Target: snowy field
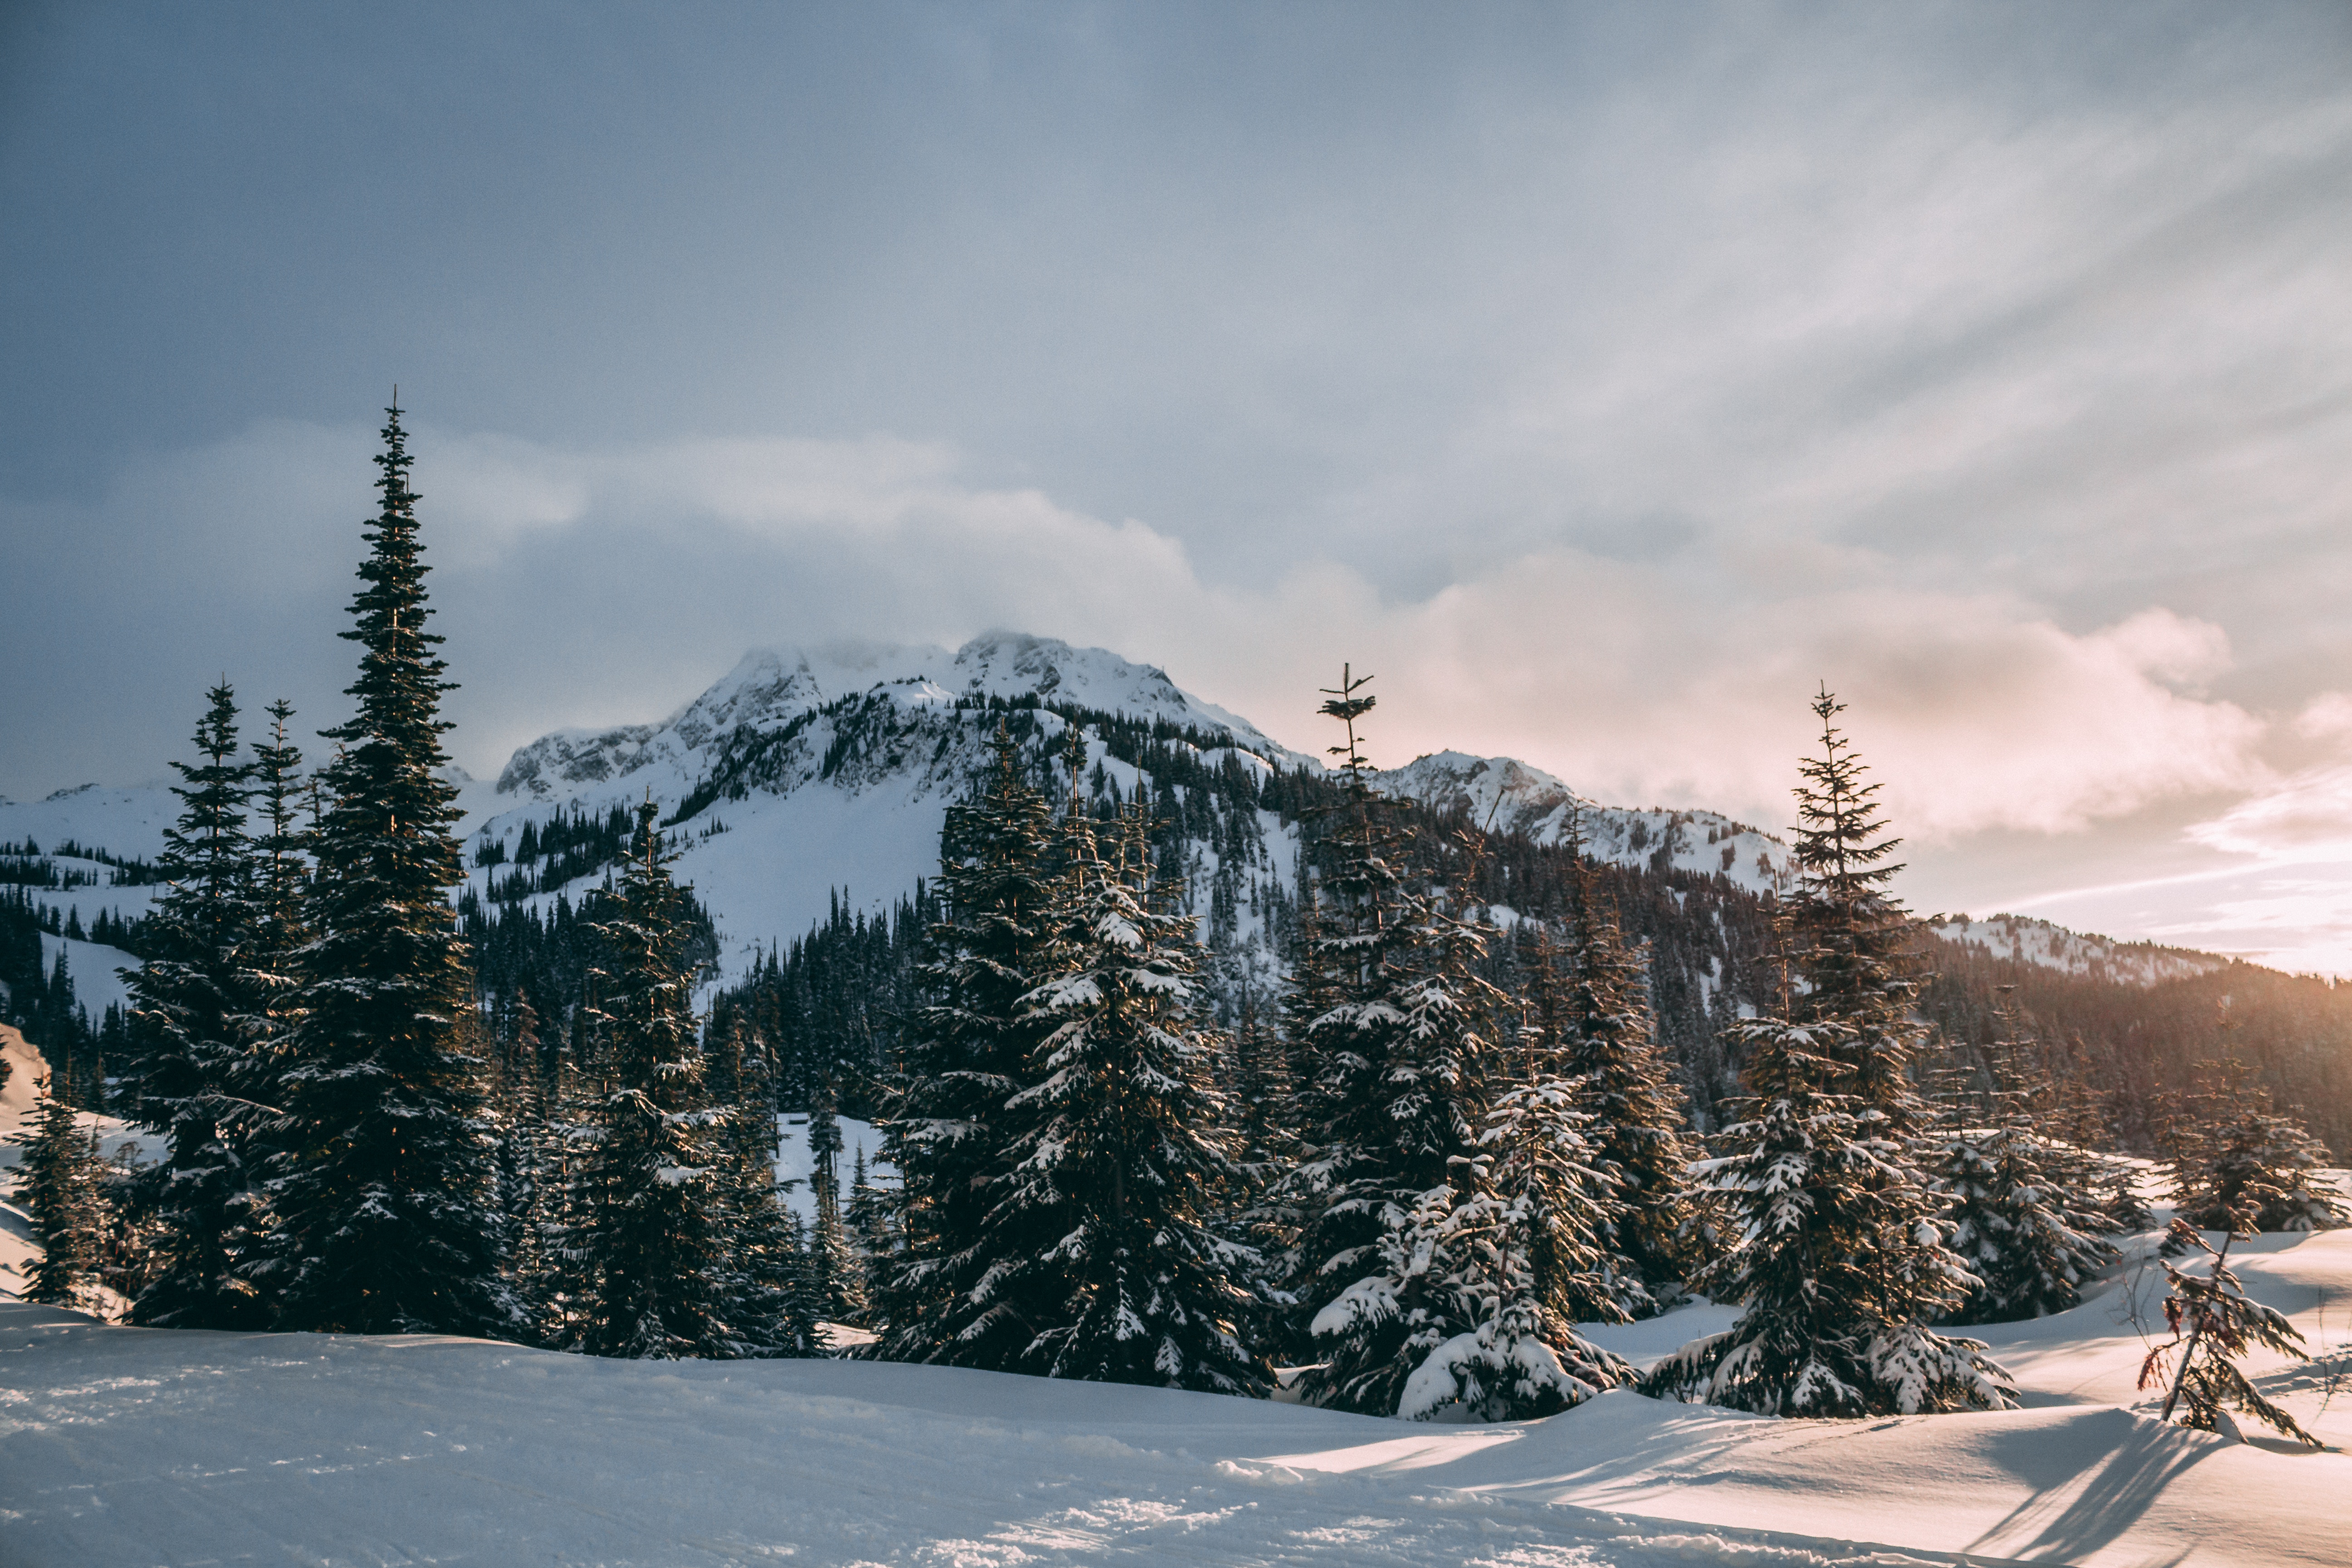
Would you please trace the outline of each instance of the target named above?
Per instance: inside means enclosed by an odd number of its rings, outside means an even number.
[[[2352,1231],[2248,1245],[2243,1275],[2256,1295],[2293,1314],[2324,1361],[2263,1379],[2333,1450],[2309,1455],[2158,1427],[2129,1386],[2143,1342],[2132,1324],[2131,1271],[2074,1312],[1990,1335],[2025,1386],[2031,1407],[2014,1413],[1840,1423],[1782,1422],[1614,1394],[1550,1420],[1491,1427],[1433,1427],[1211,1396],[863,1363],[662,1363],[603,1362],[474,1341],[176,1332],[114,1328],[49,1309],[0,1301],[0,1560],[15,1568],[169,1563],[1016,1565],[1106,1563],[1486,1564],[1497,1568],[2034,1562],[2131,1568],[2155,1564],[2342,1564],[2352,1561],[2352,1391],[2327,1386],[2352,1368]],[[1661,1343],[1718,1312],[1703,1309],[1626,1334]]]

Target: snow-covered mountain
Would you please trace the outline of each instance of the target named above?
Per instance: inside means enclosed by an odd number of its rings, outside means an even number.
[[[733,973],[751,953],[806,931],[839,898],[864,910],[884,910],[934,870],[944,813],[980,764],[998,709],[1061,706],[1161,728],[1165,742],[1206,768],[1322,769],[1321,760],[1287,750],[1245,720],[1182,690],[1160,668],[1048,638],[995,631],[951,651],[938,647],[847,643],[752,650],[711,687],[660,723],[556,731],[518,750],[493,782],[458,775],[472,889],[481,898],[516,876],[523,830],[577,816],[598,818],[652,795],[683,847],[677,875],[693,885],[722,930],[721,968]],[[1710,811],[1608,806],[1580,796],[1559,778],[1519,761],[1442,752],[1372,775],[1373,786],[1547,845],[1565,841],[1573,821],[1591,855],[1608,862],[1720,876],[1749,892],[1775,890],[1789,874],[1789,847],[1779,837]],[[1271,812],[1259,812],[1196,844],[1187,872],[1202,913],[1220,899],[1231,910],[1222,941],[1248,948],[1247,967],[1270,966],[1263,893],[1292,890],[1297,836]],[[152,860],[179,805],[163,783],[127,789],[84,785],[36,803],[0,803],[0,846],[35,840],[46,856],[67,845]],[[1932,928],[1947,939],[2074,973],[2144,985],[2221,965],[2215,956],[2075,933],[2042,921],[2005,915],[1983,921],[1939,917]],[[154,889],[121,884],[109,867],[71,860],[90,884],[39,895],[89,922],[101,907],[135,918]],[[1087,755],[1125,799],[1148,781],[1110,752],[1095,723]],[[1046,710],[1033,721],[1046,736],[1060,736],[1065,721]],[[75,956],[77,974],[110,967]]]
[[[1111,721],[1157,728],[1164,743],[1205,768],[1240,767],[1255,776],[1316,762],[1286,750],[1239,717],[1182,691],[1160,669],[1051,639],[992,632],[952,652],[935,647],[852,645],[753,650],[715,685],[659,724],[558,731],[518,750],[488,795],[468,790],[467,848],[475,892],[487,900],[519,874],[525,827],[541,836],[555,819],[598,818],[652,795],[682,843],[676,876],[691,884],[721,929],[721,970],[730,973],[773,941],[801,934],[838,899],[865,910],[884,910],[935,870],[944,814],[982,764],[996,724],[1016,710],[1059,751],[1067,723],[1052,707],[1088,713],[1087,763],[1122,800],[1156,786],[1112,752],[1101,731]],[[1264,898],[1293,877],[1297,837],[1272,812],[1254,812],[1195,848],[1186,874],[1203,913],[1219,886],[1233,910],[1226,939],[1245,968],[1272,973]],[[541,870],[536,898],[551,897]]]
[[[1372,774],[1374,787],[1393,796],[1415,800],[1442,810],[1460,810],[1476,826],[1519,834],[1545,846],[1565,843],[1572,830],[1581,835],[1587,855],[1601,862],[1719,875],[1754,893],[1779,889],[1788,871],[1787,844],[1774,836],[1710,811],[1603,806],[1578,795],[1555,776],[1511,758],[1478,758],[1450,751],[1422,757],[1402,767]]]
[[[1231,736],[1236,745],[1261,757],[1302,763],[1244,720],[1179,689],[1161,669],[1135,664],[1102,649],[1078,649],[1057,640],[995,631],[951,653],[940,647],[849,643],[751,650],[728,675],[660,724],[556,731],[519,750],[497,780],[498,795],[538,801],[569,800],[622,783],[653,789],[656,799],[680,798],[724,766],[729,743],[781,732],[845,700],[876,697],[910,710],[997,699],[1074,706]]]
[[[1981,950],[1990,956],[2029,963],[2090,978],[2142,986],[2225,968],[2229,960],[2213,954],[2145,942],[2120,942],[2105,937],[2078,933],[2040,919],[2004,913],[1979,921],[1964,915],[1937,915],[1923,922],[1928,930],[1948,942]]]

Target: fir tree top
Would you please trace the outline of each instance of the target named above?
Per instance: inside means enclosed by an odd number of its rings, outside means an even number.
[[[1900,841],[1888,837],[1876,797],[1880,784],[1864,780],[1867,771],[1832,721],[1844,707],[1824,688],[1810,706],[1822,725],[1820,754],[1800,760],[1802,783],[1796,792],[1800,817],[1793,854],[1801,876],[1787,913],[1796,965],[1809,986],[1791,1010],[1796,1022],[1839,1025],[1848,1032],[1843,1053],[1856,1074],[1853,1087],[1894,1137],[1906,1137],[1925,1117],[1926,1108],[1907,1081],[1906,1071],[1927,1030],[1909,1017],[1916,988],[1908,913],[1887,888],[1900,866],[1886,859]]]
[[[457,688],[443,678],[446,665],[435,650],[445,639],[425,629],[430,614],[415,506],[420,496],[407,486],[411,463],[396,403],[387,409],[383,450],[373,460],[380,468],[381,510],[363,532],[372,551],[356,570],[364,585],[352,601],[353,626],[337,635],[363,645],[359,676],[347,690],[358,708],[349,724],[321,732],[347,748],[332,766],[334,784],[364,781],[369,787],[354,799],[343,789],[335,814],[353,808],[381,812],[393,834],[404,817],[414,831],[437,835],[455,820],[455,788],[439,775],[448,761],[439,737],[452,726],[438,712],[440,695]],[[457,880],[454,863],[443,885]]]

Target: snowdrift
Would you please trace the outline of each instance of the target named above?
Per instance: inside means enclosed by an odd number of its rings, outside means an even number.
[[[2249,1288],[2289,1311],[2327,1360],[2265,1381],[2338,1448],[2307,1456],[2164,1427],[2124,1404],[2139,1346],[2130,1280],[2062,1317],[1991,1331],[2024,1383],[2033,1407],[2008,1413],[1843,1423],[1780,1421],[1612,1393],[1559,1417],[1508,1426],[1434,1427],[1216,1396],[865,1363],[613,1363],[467,1340],[175,1332],[114,1328],[50,1309],[0,1302],[0,1557],[16,1565],[168,1562],[1073,1564],[1136,1560],[1223,1563],[1573,1565],[2063,1563],[2102,1567],[2345,1564],[2352,1484],[2352,1396],[2327,1386],[2352,1361],[2352,1233],[2267,1237],[2246,1257]]]

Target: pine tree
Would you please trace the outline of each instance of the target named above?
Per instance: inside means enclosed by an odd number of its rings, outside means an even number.
[[[1082,810],[1073,805],[1073,912],[1065,935],[1066,972],[1029,994],[1025,1008],[1048,1026],[1014,1109],[1034,1105],[1041,1121],[1014,1148],[1014,1170],[997,1211],[1024,1224],[1032,1214],[1057,1215],[1066,1229],[1047,1254],[1016,1262],[1003,1281],[1006,1297],[1048,1306],[1022,1364],[1046,1375],[1256,1395],[1271,1391],[1272,1370],[1252,1342],[1255,1298],[1239,1280],[1247,1258],[1209,1223],[1219,1188],[1234,1178],[1223,1101],[1209,1082],[1217,1040],[1202,1017],[1199,978],[1204,954],[1172,884],[1150,885],[1146,819],[1131,808],[1112,827],[1113,854],[1100,855]]]
[[[2303,1359],[2304,1338],[2282,1314],[2246,1297],[2241,1282],[2227,1265],[2228,1247],[2238,1234],[2252,1234],[2250,1210],[2240,1210],[2226,1230],[2221,1248],[2211,1248],[2188,1219],[2174,1220],[2170,1238],[2180,1250],[2201,1249],[2213,1259],[2208,1277],[2201,1279],[2188,1274],[2167,1258],[2162,1260],[2169,1287],[2164,1307],[2173,1340],[2150,1349],[2139,1373],[2138,1387],[2147,1391],[2166,1375],[2168,1363],[2175,1365],[2159,1419],[2169,1422],[2177,1405],[2182,1410],[2183,1425],[2196,1430],[2219,1431],[2225,1405],[2233,1405],[2283,1434],[2315,1449],[2325,1445],[2258,1392],[2234,1362],[2254,1345]]]
[[[1348,668],[1320,710],[1345,724],[1345,805],[1320,892],[1322,930],[1302,984],[1335,1000],[1305,1025],[1315,1075],[1303,1105],[1307,1153],[1279,1190],[1305,1214],[1292,1286],[1318,1362],[1297,1384],[1306,1403],[1381,1415],[1397,1412],[1408,1381],[1432,1352],[1479,1328],[1486,1316],[1471,1263],[1451,1247],[1450,1213],[1481,1197],[1485,1166],[1476,1159],[1490,1028],[1501,999],[1475,973],[1484,942],[1469,924],[1439,909],[1397,864],[1401,845],[1384,805],[1370,790],[1357,723],[1375,704],[1362,679]]]
[[[168,1147],[158,1217],[155,1272],[131,1310],[133,1321],[152,1326],[221,1329],[254,1328],[266,1321],[266,1305],[245,1271],[257,1235],[250,1197],[248,1090],[262,1045],[256,1022],[266,1007],[251,959],[257,920],[255,855],[245,827],[250,768],[240,762],[234,692],[224,682],[211,689],[194,742],[200,762],[173,764],[183,778],[181,816],[167,834],[162,867],[168,886],[152,915],[152,957],[127,979],[133,1000],[133,1057],[125,1072],[132,1113],[142,1124],[163,1134]]]
[[[848,1214],[849,1231],[870,1279],[879,1260],[894,1248],[896,1242],[889,1205],[884,1190],[873,1181],[862,1142],[853,1152],[852,1194]]]
[[[106,1219],[100,1191],[94,1132],[86,1132],[75,1110],[70,1085],[45,1073],[37,1085],[37,1099],[12,1193],[31,1221],[32,1238],[42,1250],[30,1268],[25,1300],[92,1312],[103,1310],[104,1296],[100,1285],[100,1255]]]
[[[2327,1163],[2325,1151],[2294,1119],[2275,1113],[2256,1083],[2252,1067],[2233,1055],[2200,1065],[2196,1085],[2189,1094],[2170,1099],[2163,1135],[2166,1165],[2180,1217],[2200,1230],[2242,1228],[2250,1232],[2334,1229],[2352,1223],[2352,1208],[2318,1181],[2318,1173]]]
[[[1695,1152],[1687,1138],[1685,1100],[1658,1048],[1643,964],[1628,944],[1601,892],[1595,868],[1582,852],[1580,824],[1572,827],[1567,939],[1569,979],[1565,1072],[1578,1081],[1578,1102],[1591,1117],[1594,1164],[1612,1180],[1610,1200],[1600,1215],[1611,1297],[1634,1318],[1653,1315],[1680,1299],[1679,1284],[1694,1267],[1694,1210],[1686,1172]]]
[[[575,1211],[592,1302],[582,1346],[593,1354],[630,1358],[737,1355],[750,1348],[733,1321],[722,1118],[709,1103],[691,1005],[692,978],[683,959],[675,889],[656,825],[657,809],[649,799],[640,806],[627,868],[594,929],[611,957],[597,975],[600,996],[594,1017],[610,1063],[610,1084],[591,1104],[593,1136],[580,1173]]]
[[[813,1166],[811,1180],[814,1218],[811,1227],[808,1260],[814,1310],[826,1321],[854,1323],[865,1315],[868,1306],[862,1265],[851,1245],[840,1204],[838,1160],[843,1145],[837,1117],[836,1096],[830,1071],[821,1076],[808,1119],[807,1134]]]
[[[500,1275],[490,1141],[483,1120],[485,1064],[461,1047],[458,1018],[472,1004],[466,955],[446,896],[464,876],[438,709],[447,684],[428,616],[408,455],[395,406],[383,431],[380,514],[370,524],[350,638],[362,647],[352,721],[326,734],[341,743],[335,760],[311,776],[324,795],[316,820],[302,988],[284,1073],[286,1129],[269,1187],[278,1226],[259,1282],[279,1294],[281,1328],[353,1331],[506,1332],[521,1326],[517,1305]]]
[[[1822,754],[1803,763],[1795,859],[1801,874],[1782,928],[1792,945],[1779,1013],[1738,1024],[1732,1035],[1745,1057],[1740,1121],[1722,1133],[1727,1152],[1700,1166],[1738,1226],[1729,1250],[1700,1271],[1694,1287],[1744,1309],[1732,1329],[1686,1345],[1647,1374],[1649,1392],[1777,1415],[1851,1416],[2011,1405],[2011,1383],[1978,1342],[1938,1335],[1926,1327],[1962,1300],[1978,1283],[1945,1245],[1927,1181],[1911,1150],[1926,1112],[1906,1075],[1925,1027],[1911,1020],[1902,909],[1885,889],[1895,872],[1871,783],[1832,721],[1841,706],[1824,690],[1812,708],[1822,727]]]
[[[1622,1320],[1611,1288],[1603,1230],[1622,1211],[1615,1177],[1600,1168],[1591,1114],[1579,1107],[1580,1083],[1565,1076],[1561,1032],[1556,1016],[1523,1025],[1515,1058],[1498,1076],[1511,1079],[1486,1114],[1478,1153],[1457,1167],[1454,1184],[1423,1195],[1414,1226],[1389,1244],[1403,1261],[1423,1253],[1456,1259],[1449,1285],[1461,1302],[1456,1310],[1476,1324],[1435,1347],[1405,1382],[1397,1414],[1411,1418],[1524,1419],[1553,1414],[1633,1379],[1630,1366],[1577,1335],[1573,1325],[1587,1319]],[[1559,1001],[1553,987],[1538,986],[1549,1001]]]
[[[591,1115],[591,1083],[575,1067],[575,1050],[568,1045],[559,1047],[539,1133],[530,1202],[510,1263],[510,1275],[532,1341],[550,1349],[580,1350],[595,1300],[585,1243],[591,1215],[584,1175],[587,1156],[596,1136]]]
[[[2102,1239],[2097,1196],[2075,1185],[2092,1169],[2038,1130],[2033,1106],[2038,1098],[2047,1103],[2048,1087],[2032,1069],[2030,1044],[2004,994],[1995,1011],[2002,1031],[1990,1048],[1991,1091],[1979,1102],[1958,1096],[1948,1109],[1946,1127],[1928,1138],[1934,1189],[1943,1200],[1950,1246],[1979,1282],[1946,1321],[1964,1324],[2015,1321],[2066,1310],[2081,1300],[2081,1285],[2116,1257],[2115,1247]]]
[[[303,976],[303,952],[311,935],[308,923],[310,835],[297,822],[303,791],[300,751],[288,737],[293,707],[282,699],[269,705],[270,738],[253,746],[248,804],[258,831],[251,838],[252,877],[247,938],[243,956],[247,1009],[241,1021],[247,1044],[234,1079],[244,1160],[251,1182],[241,1200],[240,1221],[247,1237],[240,1278],[256,1288],[262,1317],[275,1316],[276,1301],[258,1288],[275,1272],[261,1266],[270,1254],[273,1219],[266,1195],[266,1180],[288,1158],[288,1089],[283,1075],[290,1060]]]
[[[815,1326],[821,1312],[796,1218],[779,1194],[774,1166],[777,1139],[772,1057],[762,1044],[746,1042],[740,1022],[728,1037],[737,1097],[727,1121],[729,1268],[734,1320],[750,1355],[801,1357],[822,1353]]]
[[[1061,1232],[1048,1231],[1013,1240],[987,1224],[1010,1169],[1009,1150],[1021,1119],[1005,1110],[1046,1026],[1024,1009],[1024,999],[1052,973],[1063,893],[1048,856],[1053,811],[1042,794],[1022,776],[1017,745],[1000,726],[992,767],[976,798],[950,807],[943,829],[940,895],[945,917],[928,932],[923,980],[927,999],[919,1009],[886,1131],[887,1157],[900,1174],[902,1238],[877,1279],[877,1306],[884,1325],[876,1352],[886,1358],[1003,1370],[1016,1366],[1034,1336],[1022,1306],[994,1293],[1008,1265],[1050,1248]],[[1014,1247],[1011,1257],[991,1250],[999,1244]]]
[[[1564,1322],[1627,1321],[1633,1313],[1624,1300],[1628,1264],[1610,1246],[1626,1215],[1622,1177],[1605,1163],[1590,1084],[1572,1072],[1574,1021],[1557,950],[1545,928],[1528,921],[1531,932],[1517,1038],[1496,1075],[1503,1086],[1488,1112],[1481,1142],[1494,1161],[1496,1187],[1517,1205],[1531,1289],[1547,1310]]]

